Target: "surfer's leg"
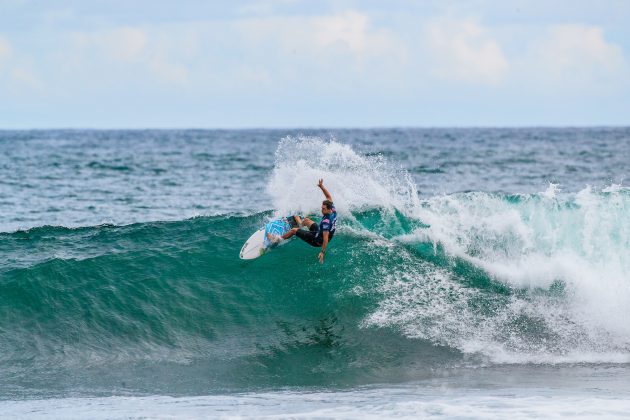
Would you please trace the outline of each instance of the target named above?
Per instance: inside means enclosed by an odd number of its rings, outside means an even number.
[[[302,225],[310,229],[313,223],[316,223],[307,217],[305,217],[302,222]]]
[[[296,234],[296,236],[304,241],[309,244],[315,247],[321,247],[321,242],[319,241],[318,240],[316,232],[303,230],[299,230]]]
[[[295,235],[299,228],[292,228],[286,233],[281,238],[285,240],[290,238]]]

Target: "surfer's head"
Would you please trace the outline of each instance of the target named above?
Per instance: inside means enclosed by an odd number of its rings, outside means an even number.
[[[328,214],[332,213],[333,209],[333,202],[329,200],[324,200],[322,203],[322,213],[324,214]]]

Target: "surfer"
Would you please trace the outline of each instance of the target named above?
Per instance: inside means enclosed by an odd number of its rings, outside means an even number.
[[[293,228],[282,236],[284,240],[288,239],[295,235],[302,240],[313,246],[322,248],[318,255],[319,262],[324,263],[324,257],[328,244],[333,237],[336,229],[336,224],[337,214],[331,194],[323,184],[323,179],[319,179],[317,186],[321,189],[325,197],[321,206],[322,218],[319,224],[305,216],[303,220],[298,216],[294,216],[297,227]],[[304,225],[308,230],[299,229]]]

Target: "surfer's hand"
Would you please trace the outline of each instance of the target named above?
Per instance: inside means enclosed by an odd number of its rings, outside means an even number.
[[[318,186],[319,188],[323,188],[323,179],[319,179],[317,187]]]
[[[322,265],[324,261],[324,253],[322,252],[320,252],[318,256],[319,261]]]

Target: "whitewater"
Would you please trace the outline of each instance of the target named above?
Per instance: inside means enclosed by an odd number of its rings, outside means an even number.
[[[630,307],[630,189],[624,185],[630,154],[630,130],[623,128],[533,129],[402,129],[358,130],[0,131],[2,189],[0,235],[0,406],[6,417],[110,418],[182,416],[189,417],[256,416],[330,417],[437,416],[458,417],[623,416],[629,411]],[[317,264],[314,249],[296,240],[258,260],[243,262],[237,252],[249,235],[268,219],[291,213],[316,214],[321,202],[316,180],[323,177],[339,211],[339,226],[324,265]]]

